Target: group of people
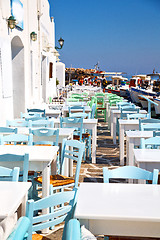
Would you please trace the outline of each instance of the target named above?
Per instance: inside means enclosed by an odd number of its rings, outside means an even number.
[[[100,76],[102,77],[98,76],[93,77],[95,76],[87,77],[84,78],[83,76],[79,79],[78,84],[81,85],[91,85],[99,87],[102,87],[104,90],[107,85],[107,81],[105,77],[103,76],[105,75]]]

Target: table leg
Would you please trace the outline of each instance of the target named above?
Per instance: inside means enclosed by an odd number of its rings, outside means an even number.
[[[110,131],[111,129],[110,133],[111,131],[111,135],[113,138],[113,114],[111,110],[110,113]]]
[[[45,162],[43,164],[42,179],[42,196],[43,198],[49,196],[50,179],[50,164],[49,164]],[[49,209],[47,208],[48,209],[44,209],[42,210],[42,214],[47,214],[49,213]],[[46,230],[45,228],[42,232],[44,233],[48,233],[49,229],[48,227]]]
[[[114,115],[112,124],[113,138],[113,144],[116,144],[116,121],[117,119]]]
[[[72,177],[73,177],[73,161],[74,160],[70,159],[69,164],[69,176]],[[73,134],[71,134],[70,139],[73,140]],[[73,149],[71,146],[70,148],[71,152]]]
[[[124,165],[124,125],[120,125],[119,128],[119,133],[120,147],[120,165]]]
[[[97,138],[97,125],[96,123],[92,130],[92,163],[96,163],[96,152]]]
[[[133,150],[134,150],[135,143],[134,139],[130,139],[128,146],[128,165],[130,166],[134,166],[135,165],[134,162],[134,154]]]

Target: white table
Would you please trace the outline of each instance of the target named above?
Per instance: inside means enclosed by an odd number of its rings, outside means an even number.
[[[112,110],[111,113],[111,135],[113,138],[113,144],[116,144],[116,130],[117,118],[120,118],[121,112],[120,110]],[[140,110],[139,113],[145,114],[147,113],[146,110]],[[132,112],[128,112],[126,110],[126,113],[128,113],[128,114]]]
[[[120,165],[124,165],[124,141],[125,131],[132,130],[138,130],[139,128],[139,120],[127,120],[119,119],[119,135],[120,151]]]
[[[65,117],[67,116],[67,113],[69,113],[69,109],[68,106],[64,106],[62,109],[62,112]],[[85,113],[89,113],[91,110],[92,109],[88,106],[84,106],[85,108]],[[73,109],[72,112],[81,112],[84,110],[80,109]]]
[[[15,182],[7,181],[9,182],[3,181],[1,181],[0,184],[0,219],[3,219],[15,213],[20,206],[21,205],[20,217],[21,216],[25,216],[26,201],[27,199],[28,191],[31,186],[31,183],[29,182]]]
[[[48,117],[52,117],[56,118],[60,116],[61,114],[61,110],[55,109],[51,109],[47,108],[45,111],[46,116]]]
[[[160,172],[160,149],[134,149],[133,152],[134,150],[135,163],[140,167],[147,170],[152,171],[154,170],[152,169],[159,169]]]
[[[42,171],[42,179],[43,177],[42,186],[42,196],[44,197],[49,196],[50,176],[50,167],[52,163],[52,162],[56,161],[57,153],[59,147],[55,146],[34,146],[22,145],[24,146],[16,145],[0,145],[0,154],[16,154],[23,155],[26,153],[30,154],[29,155],[29,170],[36,171]],[[17,166],[17,162],[0,162],[1,166],[4,166],[12,168],[15,166]],[[18,167],[19,165],[22,169],[22,164],[19,163]]]
[[[160,224],[160,206],[159,202],[160,196],[160,185],[144,184],[131,184],[97,183],[81,183],[80,185],[76,208],[75,213],[75,217],[79,219],[81,223],[85,225],[92,233],[96,235],[100,234],[105,235],[128,236],[151,237],[155,237],[160,238],[160,232],[159,228]]]
[[[84,129],[88,129],[92,130],[92,163],[96,163],[96,152],[97,136],[97,125],[98,119],[83,119],[83,127]],[[54,121],[55,127],[59,127],[60,123],[60,119],[54,119]],[[80,124],[73,124],[73,127],[77,127],[81,125]]]
[[[142,138],[146,138],[144,139],[148,138],[153,137],[153,131],[126,131],[126,165],[134,166],[134,156],[133,149],[134,151],[134,146],[140,146],[141,137]]]

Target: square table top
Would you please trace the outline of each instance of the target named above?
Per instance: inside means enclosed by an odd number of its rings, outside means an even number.
[[[23,199],[23,198],[27,193],[30,187],[31,187],[31,183],[29,182],[17,182],[5,181],[1,181],[0,184],[0,219],[2,219],[13,214],[17,209],[21,203]]]
[[[147,138],[145,137],[149,138],[147,137],[153,137],[153,131],[140,131],[136,130],[134,131],[126,131],[126,136],[130,138]]]
[[[160,206],[159,202],[160,196],[160,185],[144,184],[130,184],[108,183],[81,183],[80,185],[75,214],[75,217],[81,219],[94,219],[105,220],[130,221],[147,221],[151,222],[153,221],[160,222]]]

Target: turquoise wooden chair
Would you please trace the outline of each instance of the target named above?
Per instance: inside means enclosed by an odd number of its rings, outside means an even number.
[[[42,117],[45,117],[45,109],[27,109],[27,111],[29,114],[33,114],[33,113],[37,114],[38,113],[42,114]]]
[[[127,114],[127,118],[128,120],[133,119],[145,119],[149,118],[149,115],[148,114],[144,114],[137,113],[133,114]]]
[[[19,178],[19,173],[20,169],[19,167],[15,167],[12,169],[0,166],[0,181],[11,181],[18,182]]]
[[[16,225],[15,226],[11,233],[7,239],[8,240],[22,240],[26,239],[27,233],[28,235],[28,230],[30,226],[30,221],[28,217],[22,216],[24,217],[19,218]]]
[[[75,128],[74,134],[73,136],[74,140],[78,140],[78,141],[86,143],[86,156],[90,157],[89,158],[90,161],[91,159],[91,134],[83,131],[83,117],[74,117],[64,118],[60,117],[60,127],[62,128],[64,127]],[[79,127],[75,127],[77,123],[78,125],[79,123]],[[77,113],[77,116],[79,116],[82,114]],[[85,155],[85,151],[84,154],[84,160],[86,159]]]
[[[60,169],[60,174],[52,175],[50,177],[51,191],[51,195],[55,190],[67,188],[72,186],[77,187],[78,187],[79,176],[80,172],[82,157],[84,153],[85,148],[85,144],[80,142],[76,140],[68,140],[64,139],[63,141],[62,148],[61,160]],[[64,174],[64,162],[66,158],[69,161],[76,161],[76,170],[74,179],[69,177],[65,177]],[[41,176],[35,179],[35,181],[36,181],[41,184],[42,184],[42,178]]]
[[[26,121],[25,119],[16,119],[14,120],[7,120],[6,122],[6,126],[9,127],[30,127],[30,121]]]
[[[142,125],[148,124],[151,123],[160,123],[160,119],[148,118],[150,119],[139,119],[139,131],[142,131]]]
[[[23,144],[32,145],[33,139],[33,135],[31,134],[27,135],[23,134],[12,134],[8,135],[0,135],[0,145],[8,144],[12,144],[16,145],[17,144],[21,144],[21,145]]]
[[[159,171],[158,169],[154,169],[153,172],[148,171],[134,166],[123,166],[125,167],[121,167],[111,170],[110,171],[107,167],[103,167],[103,177],[104,183],[109,183],[109,180],[113,178],[114,179],[138,179],[138,180],[142,179],[147,181],[150,180],[152,181],[152,184],[157,184],[158,182],[158,175]]]
[[[121,110],[120,117],[120,119],[127,119],[127,115],[131,113],[131,114],[134,113],[139,113],[139,108],[131,107],[127,107],[129,106],[119,109]]]
[[[156,136],[157,137],[153,137],[146,139],[142,138],[141,141],[140,148],[144,149],[148,148],[149,149],[159,149],[160,147],[160,137]]]
[[[4,127],[0,127],[0,133],[15,133],[15,135],[18,131],[18,129],[16,128]]]
[[[76,113],[75,111],[74,113],[70,113],[69,116],[70,117],[71,117],[74,118],[72,117],[77,118],[88,118],[91,116],[89,114],[81,112]]]
[[[82,139],[83,125],[83,118],[66,117],[65,118],[61,117],[60,117],[60,128],[75,128],[74,134],[74,138],[80,141],[81,143]],[[78,127],[74,127],[76,126],[77,123],[78,125]]]
[[[29,160],[29,154],[20,155],[14,154],[4,154],[0,155],[0,165],[3,166],[14,166],[12,165],[18,166],[22,165],[22,168],[20,172],[20,181],[27,182],[28,180],[28,176]]]
[[[38,127],[39,129],[39,127],[54,128],[54,121],[43,119],[36,119],[38,120],[34,120],[30,121],[30,125],[31,129],[33,127]]]
[[[73,189],[75,190],[56,193],[48,197],[39,200],[34,202],[34,200],[29,200],[27,203],[27,208],[26,215],[30,220],[31,223],[29,227],[28,234],[28,240],[32,240],[32,235],[36,239],[42,239],[39,237],[43,237],[39,234],[35,233],[50,227],[54,228],[53,227],[63,222],[65,222],[65,226],[64,228],[62,240],[66,239],[65,233],[66,234],[65,228],[68,221],[72,218],[73,218],[74,210],[76,202],[76,195],[77,189]],[[53,212],[51,212],[47,214],[43,214],[36,216],[34,216],[34,212],[40,210],[42,210],[48,208],[53,208],[51,207],[55,207]]]

